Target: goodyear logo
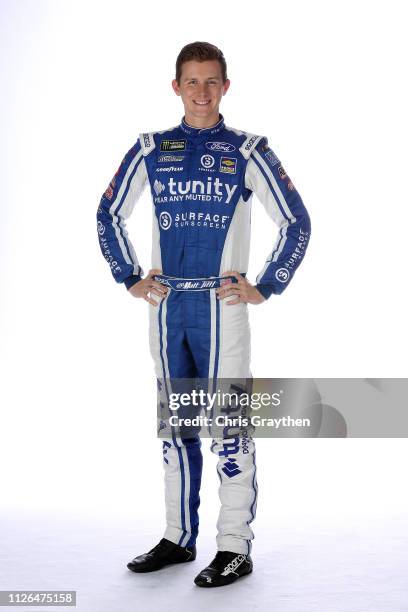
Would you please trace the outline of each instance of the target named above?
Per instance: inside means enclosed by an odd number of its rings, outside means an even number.
[[[219,170],[224,173],[235,174],[236,172],[237,162],[237,158],[222,156],[220,160],[220,166]]]
[[[162,140],[160,146],[160,150],[163,151],[178,151],[185,150],[186,148],[186,140],[184,139],[182,140]]]

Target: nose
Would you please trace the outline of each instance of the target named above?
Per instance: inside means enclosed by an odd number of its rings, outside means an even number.
[[[207,83],[200,83],[198,87],[198,91],[199,95],[204,97],[205,96],[208,94],[208,87]]]

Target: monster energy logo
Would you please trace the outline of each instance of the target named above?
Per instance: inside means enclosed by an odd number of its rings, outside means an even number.
[[[186,146],[186,140],[184,139],[182,140],[163,140],[160,145],[160,150],[163,151],[185,150]]]

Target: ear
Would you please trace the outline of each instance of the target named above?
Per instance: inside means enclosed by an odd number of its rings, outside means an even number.
[[[228,79],[227,79],[224,84],[223,87],[223,94],[224,96],[227,92],[229,88],[230,84],[230,80]]]
[[[180,90],[180,88],[178,84],[176,79],[173,79],[172,82],[172,87],[175,93],[179,96],[181,95]]]

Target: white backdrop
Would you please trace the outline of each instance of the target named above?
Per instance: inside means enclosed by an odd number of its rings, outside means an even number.
[[[1,248],[1,413],[0,478],[3,512],[8,516],[34,512],[46,516],[109,517],[116,525],[125,518],[136,532],[128,557],[138,553],[138,531],[150,531],[152,546],[161,535],[164,516],[160,444],[155,438],[155,381],[148,347],[147,303],[131,298],[123,287],[115,284],[98,248],[95,214],[99,200],[124,155],[142,131],[161,130],[177,124],[183,115],[181,101],[171,90],[176,55],[184,44],[204,39],[219,46],[226,56],[231,86],[220,107],[228,126],[266,135],[301,194],[313,222],[309,251],[291,286],[283,295],[251,309],[253,375],[259,377],[406,377],[407,332],[406,249],[407,205],[404,185],[406,165],[406,36],[402,2],[300,2],[168,3],[1,0]],[[402,517],[408,508],[405,486],[407,451],[405,440],[283,440],[258,443],[260,504],[254,530],[264,551],[274,547],[273,531],[262,531],[281,516],[301,526],[307,517],[337,520]],[[254,197],[250,280],[262,267],[277,230]],[[151,203],[146,189],[127,227],[145,271],[150,267]],[[207,450],[202,503],[212,553],[217,507],[215,460]]]

